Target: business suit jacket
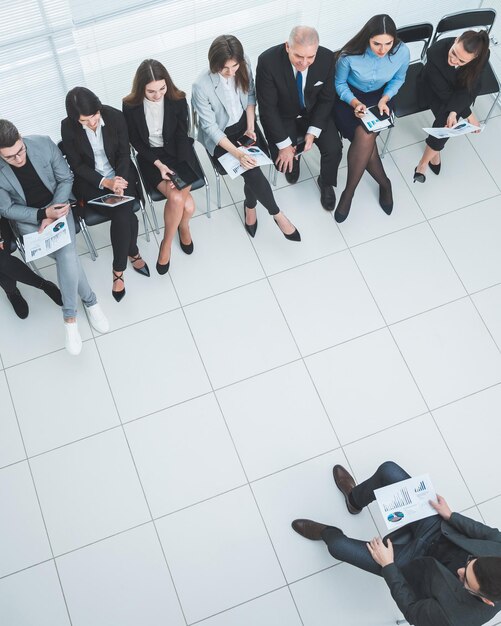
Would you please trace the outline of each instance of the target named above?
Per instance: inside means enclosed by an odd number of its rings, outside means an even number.
[[[75,184],[78,188],[78,179],[81,179],[93,188],[98,188],[103,176],[95,170],[95,162],[93,150],[84,127],[80,124],[76,125],[71,119],[65,118],[61,123],[61,133],[63,145],[67,160],[75,176]],[[106,155],[117,176],[129,180],[130,174],[130,154],[129,139],[126,122],[122,112],[112,107],[103,105],[101,115],[104,122],[102,129],[103,144]]]
[[[501,606],[491,607],[466,591],[460,581],[444,566],[432,557],[416,558],[400,569],[394,564],[384,567],[382,572],[395,601],[409,623],[418,626],[479,626],[489,620],[500,610]],[[483,556],[494,556],[501,557],[501,532],[457,513],[453,513],[449,521],[441,521],[441,532],[450,541],[476,557]]]
[[[210,153],[214,154],[215,148],[221,139],[225,137],[224,129],[228,126],[229,116],[225,89],[221,83],[222,79],[219,73],[213,74],[208,70],[201,73],[192,87],[192,104],[198,115],[198,139]],[[250,63],[246,57],[247,68],[249,77],[249,91],[245,92],[238,88],[237,92],[244,112],[248,105],[256,105],[254,80]]]
[[[188,111],[186,99],[172,100],[164,97],[164,114],[162,134],[164,143],[163,149],[176,162],[191,161],[192,151],[192,142],[188,135]],[[149,134],[144,111],[143,102],[134,107],[123,103],[123,111],[128,129],[130,141],[140,157],[153,164],[158,158],[158,152],[149,145]]]
[[[264,128],[268,141],[276,144],[286,140],[289,134],[283,120],[295,120],[301,112],[299,97],[293,70],[284,43],[264,51],[259,57],[256,72],[256,88],[260,119]],[[330,117],[335,98],[334,81],[335,60],[334,53],[326,48],[319,46],[315,60],[309,67],[304,92],[306,115],[309,125],[324,130]]]
[[[51,139],[47,136],[34,136],[23,137],[27,150],[27,155],[43,183],[53,195],[51,204],[66,203],[69,199],[74,200],[72,193],[73,175],[60,151]],[[26,200],[24,192],[17,178],[8,164],[0,158],[0,215],[17,223],[19,232],[23,235],[37,230],[37,208],[26,206]]]

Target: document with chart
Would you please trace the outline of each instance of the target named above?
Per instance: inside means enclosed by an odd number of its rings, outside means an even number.
[[[378,505],[388,530],[392,531],[399,527],[437,514],[430,504],[428,500],[436,500],[436,493],[428,474],[423,474],[374,490]]]
[[[34,261],[58,250],[71,242],[71,238],[66,217],[62,217],[50,224],[41,232],[35,232],[24,235],[23,239],[26,261]]]

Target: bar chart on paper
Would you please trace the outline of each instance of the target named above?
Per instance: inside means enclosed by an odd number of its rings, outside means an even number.
[[[407,524],[437,514],[428,501],[437,497],[429,475],[421,475],[375,490],[376,500],[388,530],[393,530],[398,526],[403,526]]]

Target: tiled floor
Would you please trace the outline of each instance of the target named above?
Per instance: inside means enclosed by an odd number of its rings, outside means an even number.
[[[94,264],[80,245],[84,266],[111,322],[112,332],[99,336],[82,320],[84,347],[80,358],[71,358],[63,349],[62,325],[54,305],[37,290],[21,287],[32,309],[28,320],[17,320],[7,302],[0,302],[0,619],[2,626],[300,626],[392,626],[399,613],[382,581],[332,559],[323,545],[306,541],[291,531],[290,520],[304,516],[335,523],[357,538],[372,538],[381,522],[372,509],[355,518],[348,514],[331,478],[332,464],[344,463],[360,481],[390,457],[412,473],[429,472],[452,507],[495,526],[501,525],[501,493],[498,442],[501,435],[501,169],[499,165],[501,117],[499,108],[483,134],[457,139],[446,148],[441,176],[428,173],[426,185],[412,184],[412,170],[423,147],[422,115],[399,121],[384,163],[393,182],[396,209],[389,218],[378,208],[375,183],[367,176],[361,181],[350,218],[339,227],[321,207],[316,182],[319,164],[316,153],[304,157],[300,182],[291,188],[280,175],[275,196],[302,233],[301,244],[287,242],[261,207],[256,238],[251,240],[243,230],[241,181],[223,182],[221,210],[217,209],[212,185],[212,219],[204,217],[205,192],[197,192],[198,213],[192,224],[195,252],[187,258],[175,242],[170,274],[147,279],[127,270],[127,297],[118,305],[110,298],[111,256],[106,225],[92,231],[101,254]],[[142,234],[139,248],[154,270],[159,236],[147,244]],[[54,278],[54,266],[48,263],[43,274]],[[365,603],[359,603],[359,586],[364,588]],[[345,166],[340,170],[340,186],[346,179]]]

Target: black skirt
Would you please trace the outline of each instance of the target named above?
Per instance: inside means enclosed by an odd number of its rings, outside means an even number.
[[[361,120],[355,116],[353,107],[338,98],[335,103],[334,108],[334,118],[336,126],[342,136],[352,142],[356,128],[360,125],[368,132]],[[350,89],[358,100],[368,107],[376,105],[382,97],[384,90],[384,86],[377,90],[370,92],[364,92],[357,89],[350,85]],[[387,103],[391,110],[391,100]]]

